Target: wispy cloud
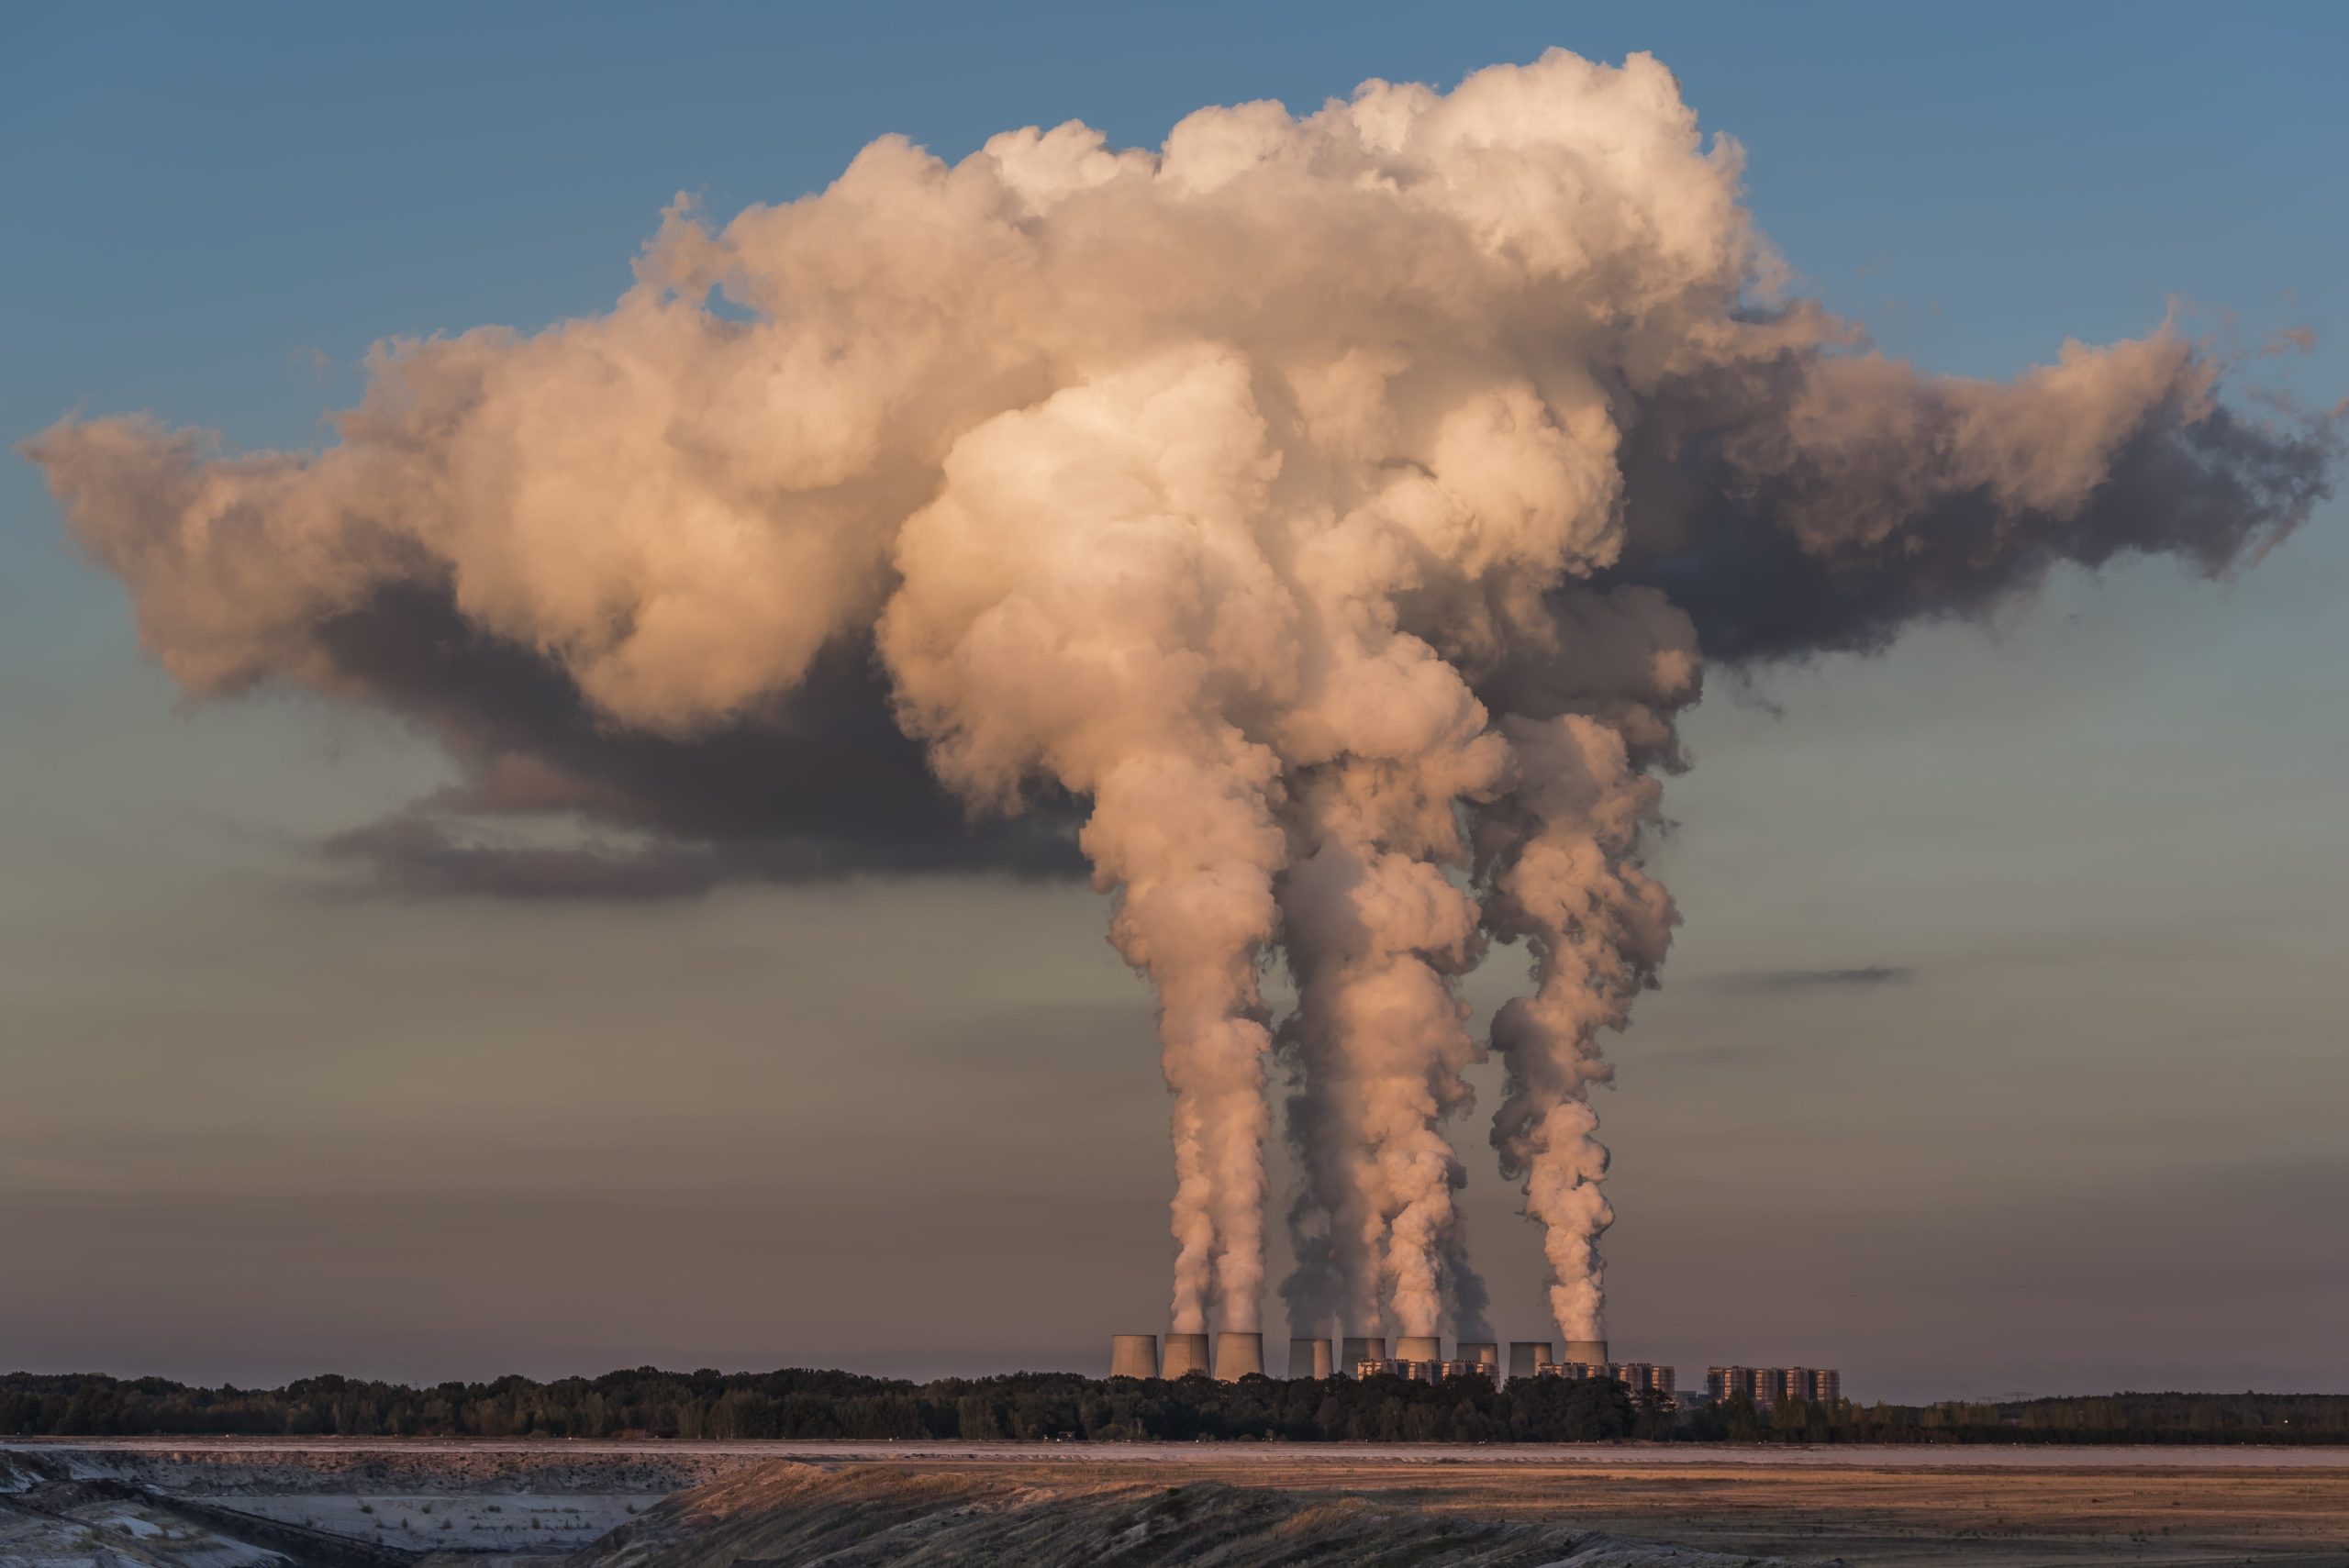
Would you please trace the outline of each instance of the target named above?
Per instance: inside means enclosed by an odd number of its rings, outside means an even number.
[[[1698,978],[1688,984],[1716,993],[1753,995],[1832,990],[1860,990],[1908,984],[1917,977],[1917,971],[1906,965],[1871,965],[1838,968],[1783,968],[1731,972]]]

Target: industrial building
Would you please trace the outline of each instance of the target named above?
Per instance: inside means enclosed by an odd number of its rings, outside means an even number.
[[[1497,1369],[1496,1361],[1452,1359],[1364,1358],[1347,1369],[1348,1374],[1359,1378],[1381,1375],[1399,1376],[1408,1380],[1437,1384],[1449,1377],[1471,1376],[1497,1382]]]
[[[1651,1392],[1671,1399],[1676,1396],[1676,1372],[1672,1366],[1641,1362],[1591,1362],[1568,1361],[1543,1362],[1537,1367],[1537,1375],[1555,1376],[1572,1380],[1607,1379],[1621,1383],[1633,1393]]]
[[[1153,1334],[1126,1334],[1113,1336],[1109,1376],[1153,1379],[1159,1375],[1157,1336]]]
[[[1708,1370],[1707,1396],[1718,1404],[1742,1393],[1758,1408],[1767,1409],[1782,1400],[1800,1399],[1810,1404],[1833,1404],[1841,1399],[1840,1372],[1834,1369],[1790,1367],[1715,1366]]]
[[[1447,1360],[1438,1335],[1399,1336],[1390,1357],[1384,1336],[1296,1337],[1290,1340],[1286,1374],[1290,1379],[1391,1375],[1434,1384],[1449,1377],[1478,1376],[1498,1384],[1502,1368],[1498,1341],[1461,1341]],[[1113,1335],[1109,1376],[1136,1378],[1208,1376],[1229,1382],[1265,1373],[1262,1334],[1225,1330],[1211,1337],[1203,1333],[1166,1334],[1162,1359],[1159,1336],[1145,1334]],[[1634,1394],[1650,1393],[1675,1404],[1695,1404],[1677,1391],[1675,1368],[1660,1363],[1612,1362],[1606,1340],[1567,1340],[1564,1358],[1553,1359],[1551,1340],[1508,1342],[1508,1373],[1510,1380],[1537,1376],[1615,1380]],[[1709,1368],[1703,1399],[1720,1403],[1741,1394],[1765,1410],[1786,1399],[1831,1405],[1841,1400],[1841,1373],[1832,1368],[1727,1366]]]
[[[1219,1381],[1235,1382],[1245,1376],[1264,1374],[1262,1333],[1226,1331],[1217,1334],[1214,1375]]]
[[[1649,1392],[1672,1399],[1676,1396],[1676,1370],[1669,1365],[1640,1362],[1613,1363],[1610,1372],[1635,1393]]]
[[[1169,1380],[1194,1374],[1209,1374],[1208,1337],[1206,1333],[1170,1333],[1166,1338],[1161,1375]]]

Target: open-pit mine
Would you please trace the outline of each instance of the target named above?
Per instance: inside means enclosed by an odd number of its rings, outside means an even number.
[[[883,1568],[886,1565],[1138,1568],[1141,1565],[1405,1564],[1434,1568],[1756,1568],[1761,1562],[1846,1562],[1861,1568],[1941,1564],[2191,1564],[2251,1562],[2271,1568],[2337,1568],[2349,1546],[2349,1451],[2334,1449],[1714,1449],[1698,1457],[1662,1445],[1477,1449],[1319,1444],[739,1443],[158,1439],[0,1444],[0,1568]]]

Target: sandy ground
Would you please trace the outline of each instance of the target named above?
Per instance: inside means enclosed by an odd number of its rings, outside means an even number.
[[[553,1446],[493,1450],[255,1446],[190,1449],[183,1444],[13,1445],[0,1447],[0,1568],[250,1568],[256,1564],[329,1562],[337,1540],[391,1551],[391,1562],[450,1551],[480,1564],[492,1556],[562,1556],[580,1549],[681,1491],[763,1462],[751,1457],[616,1451],[582,1456]],[[255,1521],[295,1528],[298,1536],[255,1528]]]
[[[1592,1458],[1397,1464],[1383,1457],[1301,1457],[1270,1466],[1227,1453],[1222,1464],[1197,1458],[1171,1477],[1164,1466],[1022,1459],[898,1460],[897,1468],[997,1472],[1048,1485],[1056,1472],[1086,1480],[1216,1480],[1491,1518],[1543,1519],[1731,1553],[1842,1559],[1858,1568],[1916,1568],[1951,1564],[2087,1568],[2107,1564],[2266,1563],[2272,1568],[2349,1565],[2349,1467],[2262,1467],[2236,1462],[2134,1467],[2112,1464],[1831,1464],[1812,1456],[1782,1464],[1748,1453],[1728,1462],[1675,1462],[1648,1451],[1630,1464]]]
[[[1563,1445],[1118,1443],[765,1440],[761,1441],[199,1438],[0,1439],[0,1453],[69,1451],[256,1459],[269,1455],[529,1455],[550,1462],[619,1456],[684,1468],[699,1460],[950,1460],[1222,1465],[1243,1454],[1250,1465],[1317,1467],[1330,1463],[1664,1466],[1751,1464],[1775,1469],[1803,1466],[1945,1469],[1949,1468],[2349,1470],[2349,1446],[2167,1445],[1703,1445],[1619,1443]]]
[[[568,1552],[590,1542],[638,1515],[659,1497],[642,1495],[399,1494],[364,1493],[336,1495],[310,1493],[271,1496],[246,1496],[218,1500],[239,1512],[375,1542],[403,1551]]]
[[[83,1440],[55,1442],[0,1440],[0,1494],[32,1478],[113,1479],[166,1494],[217,1498],[301,1493],[407,1493],[585,1494],[662,1496],[774,1456],[753,1449],[725,1452],[662,1443],[579,1445],[564,1443],[415,1443],[296,1440]],[[11,1482],[11,1469],[29,1473]]]
[[[1560,1523],[1739,1554],[1842,1559],[1859,1568],[1909,1568],[1953,1563],[2017,1567],[2258,1562],[2272,1568],[2349,1568],[2349,1450],[1953,1448],[1943,1449],[1484,1448],[1345,1445],[769,1444],[150,1441],[0,1444],[0,1465],[15,1454],[47,1470],[111,1478],[406,1551],[558,1552],[578,1549],[672,1493],[787,1458],[832,1470],[989,1476],[1041,1486],[1223,1482],[1318,1498],[1353,1498],[1461,1516]],[[29,1554],[0,1553],[44,1568],[107,1568],[139,1556],[132,1527],[116,1525]]]
[[[33,1512],[0,1506],[0,1568],[290,1568],[284,1557],[173,1517],[167,1509],[132,1500],[99,1499],[50,1512]]]

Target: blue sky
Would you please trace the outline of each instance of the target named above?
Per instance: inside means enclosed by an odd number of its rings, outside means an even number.
[[[1104,945],[1089,893],[919,883],[727,894],[689,908],[553,909],[320,897],[305,841],[374,817],[441,776],[439,758],[386,722],[283,699],[191,711],[139,656],[120,591],[72,557],[34,469],[0,463],[0,1255],[36,1260],[0,1305],[0,1353],[35,1365],[258,1379],[329,1367],[413,1375],[832,1360],[884,1372],[1089,1362],[1110,1329],[1148,1324],[1163,1297],[1163,1109],[1143,994]],[[2328,406],[2349,391],[2349,117],[2337,95],[2349,16],[2331,5],[2257,7],[1581,6],[979,7],[66,7],[18,17],[0,73],[0,429],[18,439],[68,411],[150,410],[248,446],[314,444],[375,339],[600,310],[675,192],[722,214],[820,187],[872,137],[895,130],[956,158],[998,128],[1077,117],[1143,145],[1198,105],[1273,95],[1301,108],[1374,75],[1438,82],[1557,44],[1609,61],[1647,48],[1671,65],[1707,125],[1746,144],[1751,206],[1809,291],[1932,370],[2005,376],[2078,339],[2139,334],[2177,301],[2192,328],[2245,346],[2305,325],[2316,349],[2248,364],[2238,380]],[[2155,565],[2074,581],[1996,628],[1934,628],[1876,660],[1832,659],[1708,699],[1661,862],[1687,917],[1663,993],[1643,1002],[1609,1099],[1616,1339],[1652,1359],[1826,1362],[1862,1396],[2145,1385],[2334,1386],[2348,1171],[2335,1121],[2349,1078],[2332,980],[2343,948],[2349,555],[2338,501],[2259,569],[2213,586]],[[1536,1243],[1488,1175],[1470,1196],[1504,1331],[1533,1331]],[[1741,975],[1876,965],[1901,973],[1870,985],[1768,986]]]

